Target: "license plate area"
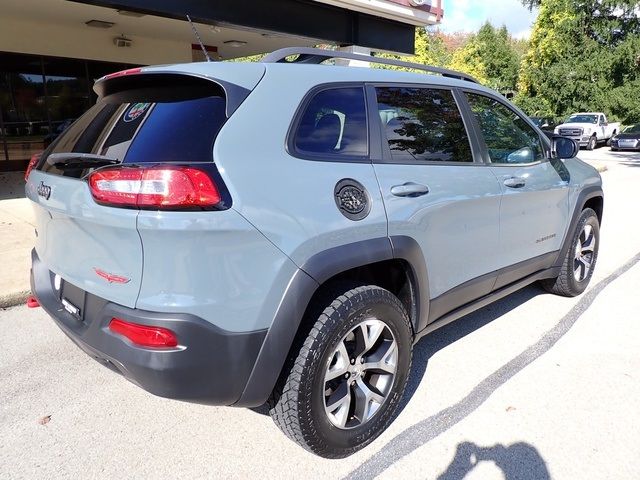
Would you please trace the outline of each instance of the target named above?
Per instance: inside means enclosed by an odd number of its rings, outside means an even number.
[[[84,316],[86,295],[85,291],[66,281],[62,280],[60,291],[60,300],[63,307],[67,312],[80,321],[84,321]]]

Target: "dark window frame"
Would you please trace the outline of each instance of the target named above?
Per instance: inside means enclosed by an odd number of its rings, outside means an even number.
[[[476,141],[475,133],[465,113],[457,87],[444,85],[424,83],[390,82],[371,82],[367,84],[369,97],[373,99],[373,104],[370,110],[375,113],[375,118],[371,118],[370,122],[376,124],[378,130],[377,135],[379,137],[382,156],[378,159],[374,159],[374,163],[394,164],[403,165],[431,165],[454,166],[484,166],[485,164],[480,154],[479,147]],[[472,160],[471,162],[448,162],[421,160],[405,161],[393,157],[378,111],[377,95],[375,91],[376,88],[406,88],[440,90],[446,90],[451,93],[459,112],[468,138]]]
[[[488,166],[494,166],[519,168],[538,165],[549,161],[550,157],[551,147],[549,138],[545,135],[541,135],[539,130],[528,116],[524,115],[502,98],[490,92],[467,88],[459,88],[460,97],[460,101],[464,109],[464,115],[468,117],[469,123],[473,129],[482,157],[484,164]],[[486,144],[482,130],[472,110],[467,98],[467,94],[472,94],[486,97],[496,101],[516,115],[528,125],[537,135],[542,147],[543,159],[527,163],[504,163],[492,162],[489,154],[489,150]]]
[[[361,163],[370,164],[374,156],[379,154],[372,139],[374,138],[375,133],[372,129],[372,125],[370,107],[370,101],[365,82],[333,82],[317,85],[309,90],[304,96],[297,108],[286,135],[285,144],[285,149],[290,156],[304,160],[337,163]],[[296,134],[302,119],[309,105],[316,95],[324,91],[345,88],[362,88],[365,110],[367,154],[362,156],[325,153],[318,153],[318,154],[302,151],[296,148],[295,141]]]
[[[376,82],[367,84],[369,95],[373,100],[376,109],[371,108],[371,112],[375,112],[375,118],[371,119],[371,123],[377,123],[378,135],[382,152],[382,157],[378,160],[374,160],[374,163],[390,163],[400,165],[415,165],[472,166],[480,166],[484,165],[475,138],[475,132],[472,128],[461,104],[457,88],[453,86],[424,83],[388,82]],[[468,162],[444,162],[423,160],[407,161],[394,158],[378,112],[378,102],[377,95],[375,91],[376,88],[407,88],[437,90],[446,90],[450,92],[455,102],[469,141],[469,149],[471,153],[472,161]]]

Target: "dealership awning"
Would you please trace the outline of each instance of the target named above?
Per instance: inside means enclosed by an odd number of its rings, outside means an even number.
[[[261,32],[265,34],[292,36],[341,45],[357,45],[375,50],[414,53],[414,30],[416,26],[435,24],[441,20],[443,13],[441,0],[264,0],[252,2],[228,0],[72,0],[71,1],[139,14],[182,20],[189,14],[194,21],[222,29],[227,28]],[[243,55],[266,52],[264,41],[249,47],[246,41]]]

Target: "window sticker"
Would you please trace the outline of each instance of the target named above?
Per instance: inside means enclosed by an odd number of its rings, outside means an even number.
[[[123,118],[124,122],[131,122],[135,120],[139,117],[144,114],[151,104],[149,103],[134,103],[128,110],[125,114]]]

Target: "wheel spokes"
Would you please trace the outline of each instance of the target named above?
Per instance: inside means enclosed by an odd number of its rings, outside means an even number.
[[[583,246],[590,237],[591,237],[592,233],[592,226],[588,224],[584,226],[580,239],[581,239],[581,243]]]
[[[338,346],[331,361],[330,366],[325,376],[325,383],[331,380],[335,379],[344,375],[348,372],[348,368],[350,364],[349,356],[345,345],[343,340]]]
[[[330,395],[328,399],[326,399],[325,409],[330,418],[333,417],[333,422],[338,426],[344,428],[349,418],[349,414],[351,407],[352,396],[351,389],[346,381],[341,383],[337,390]]]
[[[588,276],[592,268],[595,258],[596,240],[596,236],[592,225],[586,224],[581,232],[575,249],[574,276],[577,281],[584,281]]]
[[[360,378],[355,382],[354,390],[355,404],[354,415],[361,423],[365,422],[375,414],[375,413],[385,400],[385,397],[376,392]]]
[[[592,234],[588,236],[582,244],[581,248],[581,252],[584,256],[584,254],[593,253],[595,248],[595,235]]]
[[[367,357],[366,362],[361,366],[365,371],[369,371],[373,370],[377,373],[390,374],[395,374],[397,365],[397,344],[393,341],[384,341],[374,355]]]
[[[363,322],[360,326],[362,337],[363,335],[364,349],[360,354],[366,354],[373,348],[383,332],[385,328],[385,324],[377,320],[368,320],[370,321]]]
[[[577,280],[581,281],[585,279],[591,267],[591,261],[585,257],[581,257],[576,260],[575,264],[574,273]]]
[[[383,405],[392,389],[398,367],[399,351],[398,345],[390,328],[382,321],[369,317],[352,327],[336,346],[332,354],[327,360],[324,381],[324,403],[325,411],[331,423],[338,428],[347,429],[355,428],[371,419]]]

